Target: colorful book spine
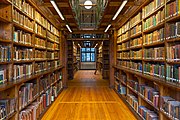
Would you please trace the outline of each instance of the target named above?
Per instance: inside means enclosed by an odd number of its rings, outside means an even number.
[[[165,36],[167,40],[170,39],[171,39],[175,38],[180,37],[180,22],[176,22],[174,23],[168,23],[165,28],[166,36]]]
[[[30,45],[32,45],[32,34],[28,33],[25,32],[20,30],[16,30],[15,32],[14,30],[13,37],[13,41],[19,43]]]
[[[3,84],[7,83],[7,74],[8,72],[6,67],[0,66],[0,85]]]
[[[129,42],[122,43],[122,50],[126,50],[126,49],[130,48],[130,42],[128,41]]]
[[[142,63],[140,62],[132,62],[131,60],[130,64],[130,68],[133,70],[137,71],[138,72],[142,72]]]
[[[166,79],[167,81],[175,83],[179,83],[180,85],[180,65],[171,65],[167,64],[166,69]]]
[[[159,104],[159,92],[155,89],[151,87],[144,85],[139,85],[139,93],[148,101],[153,104],[154,107],[158,108]]]
[[[136,112],[138,112],[138,100],[136,96],[135,98],[135,96],[131,94],[127,94],[127,100],[129,104],[133,107]]]
[[[144,56],[143,54],[144,59],[157,60],[165,60],[165,48],[163,47],[159,47],[155,48],[152,48],[144,49]]]
[[[40,103],[38,102],[34,102],[32,103],[25,109],[21,111],[20,111],[19,115],[19,119],[22,120],[27,120],[29,119],[33,120],[37,120],[39,118],[40,114]]]
[[[45,51],[35,50],[35,58],[33,59],[38,60],[44,60],[48,57],[46,57],[46,52]]]
[[[180,119],[180,102],[178,101],[177,101],[169,96],[161,96],[161,98],[160,109],[172,119],[178,119],[176,120]]]
[[[0,45],[0,62],[10,62],[11,60],[11,46],[8,46]]]
[[[6,119],[16,111],[16,99],[15,98],[11,98],[9,99],[0,99],[0,118],[1,120],[5,120]]]
[[[166,19],[167,19],[180,14],[180,5],[179,0],[176,0],[172,2],[168,4],[167,3],[166,10]]]
[[[46,48],[46,41],[43,39],[36,37],[35,38],[35,46],[38,47],[42,48]]]
[[[134,27],[135,25],[141,21],[142,17],[142,13],[140,11],[137,15],[130,20],[130,28]]]
[[[46,32],[45,28],[44,28],[40,25],[36,23],[35,24],[35,28],[34,29],[35,33],[39,35],[46,36]]]
[[[160,29],[148,34],[145,34],[143,41],[143,45],[147,45],[152,44],[158,42],[164,41],[165,37],[164,32],[164,28],[162,28]]]
[[[179,62],[180,60],[180,44],[169,44],[167,47],[167,61],[172,62]]]
[[[36,97],[38,92],[37,91],[37,87],[36,89],[37,85],[36,83],[25,83],[24,85],[20,87],[19,92],[19,99],[18,97],[19,105],[19,109],[22,109],[30,102]]]
[[[20,65],[14,65],[13,71],[14,69],[14,75],[13,79],[15,80],[23,77],[31,75],[33,70],[32,67],[33,69],[32,64],[22,64]]]
[[[138,108],[138,112],[143,119],[148,120],[158,120],[158,116],[156,112],[155,114],[155,112],[150,110],[144,106],[139,106]]]
[[[164,7],[163,9],[157,12],[158,13],[145,20],[145,22],[143,24],[143,30],[146,30],[154,26],[155,26],[164,21],[164,15],[165,17],[164,13],[165,15]]]
[[[136,38],[130,41],[130,45],[131,47],[130,48],[141,46],[142,46],[142,40],[143,42],[142,37],[138,38]]]
[[[128,80],[127,82],[130,88],[131,87],[133,90],[138,91],[138,82],[133,80]]]
[[[164,72],[165,68],[165,67],[163,63],[158,63],[160,64],[156,63],[158,64],[149,63],[145,63],[144,65],[144,69],[143,69],[145,74],[150,74],[148,75],[156,76],[162,78],[166,77],[165,76],[165,70]]]
[[[46,62],[36,62],[34,68],[35,73],[37,73],[42,72],[46,70]]]
[[[132,36],[141,32],[142,32],[142,25],[137,25],[131,29],[130,34]]]
[[[144,18],[148,16],[148,15],[152,13],[157,9],[163,5],[164,5],[165,1],[163,0],[154,0],[151,2],[142,9],[142,18]]]
[[[33,22],[30,18],[29,20],[29,17],[27,17],[19,12],[15,9],[13,11],[13,21],[18,24],[32,31],[33,31]]]
[[[31,49],[19,47],[14,47],[14,56],[13,60],[15,61],[28,60],[33,60],[33,50]]]
[[[130,58],[133,59],[142,59],[142,48],[141,50],[135,51],[130,51]]]

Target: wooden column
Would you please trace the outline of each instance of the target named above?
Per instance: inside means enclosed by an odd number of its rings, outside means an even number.
[[[67,80],[68,82],[67,75],[67,64],[66,66],[67,60],[67,53],[66,55],[67,51],[67,45],[66,38],[62,31],[61,32],[61,48],[60,52],[61,58],[60,56],[61,63],[64,67],[62,71],[63,73],[63,87],[66,88],[67,88]]]
[[[110,36],[110,87],[113,88],[114,88],[114,80],[115,82],[114,75],[114,70],[113,65],[116,65],[116,40],[117,42],[116,38],[117,40],[117,35],[116,30],[113,30]]]

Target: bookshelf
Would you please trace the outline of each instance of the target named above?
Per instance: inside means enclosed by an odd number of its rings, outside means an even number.
[[[97,50],[97,66],[95,67],[99,67],[97,68],[102,75],[103,79],[108,79],[109,77],[109,41],[102,41],[102,42],[99,46]]]
[[[34,120],[36,119],[40,119],[41,117],[46,111],[56,98],[63,88],[63,64],[60,60],[61,56],[60,52],[61,45],[60,43],[61,39],[60,32],[53,24],[35,4],[33,1],[25,0],[27,1],[12,0],[3,0],[0,7],[0,31],[1,29],[0,38],[0,106],[1,112],[0,119],[8,119],[17,120],[22,118],[26,119],[27,115],[32,116]],[[37,113],[33,117],[33,113]]]
[[[73,42],[68,40],[67,43],[68,46],[67,51],[68,54],[67,59],[67,63],[68,77],[69,80],[72,80],[74,76],[74,63],[73,59],[74,61],[73,50]]]
[[[75,73],[76,72],[79,70],[80,58],[80,48],[79,50],[77,46],[73,41],[73,63],[74,67],[73,65],[74,69],[74,75]]]
[[[180,26],[179,20],[180,16],[179,12],[180,10],[179,1],[173,0],[152,0],[150,1],[146,1],[135,13],[131,15],[123,25],[117,30],[116,53],[116,62],[114,68],[114,87],[116,92],[131,109],[135,113],[138,118],[145,119],[148,117],[152,119],[169,120],[180,119],[179,115],[180,99],[179,95],[180,87],[180,77],[179,52],[179,24]],[[146,112],[146,114],[142,113]]]

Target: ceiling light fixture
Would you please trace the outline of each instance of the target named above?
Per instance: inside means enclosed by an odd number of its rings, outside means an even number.
[[[63,21],[64,19],[64,18],[57,5],[54,0],[50,0],[51,3],[57,12],[59,16],[60,16]]]
[[[105,30],[104,32],[107,32],[108,30],[111,26],[111,24],[109,24]]]
[[[128,0],[124,0],[116,13],[112,19],[113,20],[115,20],[119,14],[126,4]]]
[[[86,0],[84,3],[84,7],[87,9],[91,9],[92,7],[92,1],[88,0]]]
[[[68,28],[69,32],[72,32],[69,26],[67,25],[65,26]]]

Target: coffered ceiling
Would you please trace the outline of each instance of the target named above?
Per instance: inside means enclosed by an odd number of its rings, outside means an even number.
[[[83,29],[84,30],[92,30],[100,32],[100,31],[104,32],[104,31],[109,24],[113,24],[112,25],[111,29],[115,28],[118,29],[119,25],[122,24],[124,19],[129,18],[127,17],[133,13],[138,7],[143,0],[128,0],[127,4],[125,6],[122,10],[117,18],[113,21],[112,19],[114,15],[117,11],[121,4],[122,4],[123,0],[107,0],[107,1],[105,5],[105,8],[103,9],[98,17],[99,17],[98,21],[95,21],[95,13],[98,12],[95,8],[98,5],[97,0],[92,0],[93,6],[91,9],[87,10],[84,8],[83,4],[86,1],[84,0],[75,0],[73,1],[78,1],[78,4],[77,6],[81,6],[78,8],[81,8],[79,13],[74,9],[74,5],[77,4],[77,3],[72,3],[73,0],[55,0],[55,1],[59,8],[65,19],[64,21],[59,17],[56,11],[50,2],[50,0],[41,0],[40,5],[49,9],[52,14],[53,15],[49,15],[49,18],[52,19],[56,19],[60,22],[57,24],[61,27],[60,28],[68,31],[65,25],[68,24],[72,31],[78,33],[78,32],[81,33]],[[97,23],[96,26],[94,26],[92,25],[96,22]],[[81,15],[77,15],[77,13],[79,14]],[[91,29],[86,29],[89,28]]]

